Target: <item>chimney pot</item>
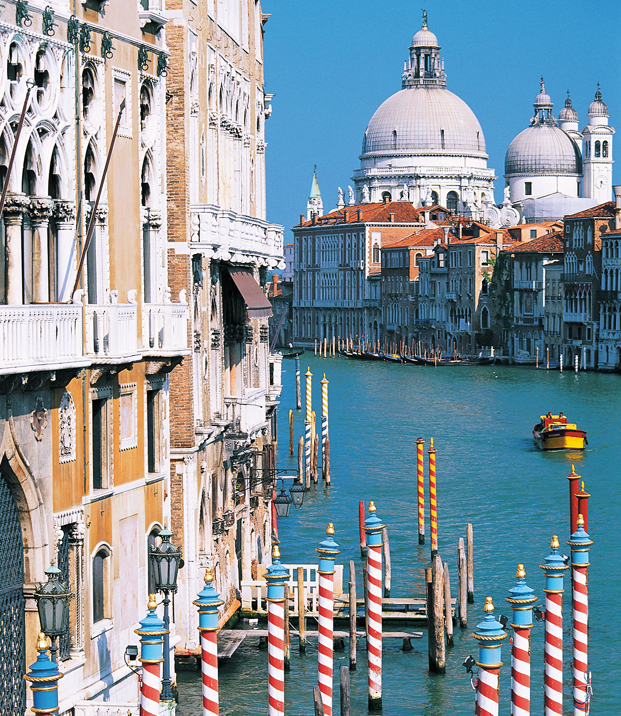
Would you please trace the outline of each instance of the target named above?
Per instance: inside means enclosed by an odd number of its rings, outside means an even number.
[[[316,214],[313,213],[311,219],[311,224],[314,225],[316,224]]]
[[[304,214],[300,214],[300,225],[301,225],[305,222],[305,218]]]
[[[347,222],[348,220],[348,216],[349,212],[348,209],[344,208],[343,211],[343,218],[344,222]]]
[[[360,222],[362,219],[362,211],[361,209],[357,209],[357,220]]]
[[[394,223],[395,219],[395,215],[394,213],[390,213],[389,216],[389,222]]]

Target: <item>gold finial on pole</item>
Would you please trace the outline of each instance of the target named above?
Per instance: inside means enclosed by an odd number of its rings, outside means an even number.
[[[376,510],[376,509],[374,501],[370,501],[369,504],[368,511],[371,512],[375,512]]]
[[[553,535],[551,542],[551,545],[550,545],[552,549],[559,549],[560,545],[557,535]]]
[[[577,517],[577,526],[579,527],[583,527],[584,525],[584,518],[582,514],[580,512]]]
[[[581,492],[584,492],[585,490],[584,485],[584,481],[581,481]]]
[[[333,523],[329,523],[327,528],[326,533],[328,535],[334,535],[335,533]]]
[[[153,610],[157,608],[157,605],[156,598],[155,594],[149,594],[149,598],[147,607],[149,610]]]
[[[280,559],[280,554],[279,545],[275,544],[272,549],[272,558],[275,559]]]
[[[431,438],[430,439],[430,449],[433,449],[434,445],[434,441],[433,437]]]
[[[484,610],[485,613],[490,613],[494,611],[494,607],[493,603],[492,598],[491,596],[487,596],[485,601]]]
[[[516,577],[519,579],[524,579],[526,575],[525,569],[523,564],[519,563],[517,568]]]
[[[43,632],[39,632],[37,641],[36,646],[37,651],[42,651],[47,650],[49,646],[47,637]]]
[[[211,569],[208,565],[205,570],[204,582],[207,584],[207,583],[211,583],[213,580],[213,574]]]

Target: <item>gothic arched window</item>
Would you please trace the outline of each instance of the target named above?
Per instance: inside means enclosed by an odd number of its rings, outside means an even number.
[[[594,153],[595,158],[599,158],[601,154],[601,146],[600,141],[596,141],[595,144]]]
[[[109,605],[110,551],[108,547],[102,546],[94,556],[92,566],[92,588],[93,610],[93,623],[97,622],[110,617]]]
[[[602,157],[606,158],[607,156],[608,158],[608,141],[603,141],[602,148]]]
[[[487,308],[488,307],[483,307],[481,313],[481,328],[484,329],[488,329],[489,327],[489,312]]]

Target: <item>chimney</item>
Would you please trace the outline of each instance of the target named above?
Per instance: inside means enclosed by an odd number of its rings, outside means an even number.
[[[357,221],[360,222],[362,221],[362,211],[361,209],[357,209]]]
[[[316,225],[316,218],[317,218],[315,213],[313,213],[311,219],[311,223],[312,225]]]
[[[448,245],[448,237],[450,228],[448,225],[442,227],[444,236],[443,237],[444,244]]]
[[[344,208],[343,211],[343,220],[346,224],[348,222],[349,214],[349,210],[346,208]]]
[[[389,216],[389,221],[390,223],[394,223],[395,219],[395,213],[390,213]]]
[[[497,248],[499,252],[503,250],[503,232],[501,231],[497,231],[496,234],[496,240]]]
[[[621,185],[617,185],[613,187],[615,196],[615,230],[621,230]]]
[[[279,278],[278,274],[272,274],[273,290],[273,295],[277,295],[278,283]]]
[[[430,223],[430,214],[429,210],[426,210],[423,212],[424,222],[427,227]]]
[[[305,221],[305,217],[304,214],[300,214],[300,220],[299,222],[301,226]]]
[[[383,203],[386,204],[389,202],[389,198],[388,196],[384,196],[383,199]]]

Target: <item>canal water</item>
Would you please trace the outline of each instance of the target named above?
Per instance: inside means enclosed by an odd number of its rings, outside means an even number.
[[[383,671],[384,713],[388,716],[434,716],[474,714],[474,693],[461,662],[470,654],[476,655],[476,644],[469,634],[483,616],[484,596],[492,595],[497,613],[512,613],[504,599],[514,583],[517,563],[525,563],[527,582],[543,601],[543,574],[539,566],[550,550],[550,536],[558,533],[563,553],[569,554],[568,486],[566,477],[574,463],[589,492],[589,527],[592,540],[590,575],[590,659],[593,676],[592,715],[605,716],[621,715],[621,655],[618,632],[621,613],[621,468],[621,376],[551,371],[505,366],[467,367],[426,367],[311,357],[302,356],[302,374],[309,365],[313,375],[313,406],[320,415],[320,381],[324,372],[329,382],[332,485],[312,487],[302,507],[278,523],[283,563],[315,563],[317,546],[329,521],[334,522],[343,564],[355,558],[360,592],[361,570],[357,520],[358,500],[375,500],[379,517],[387,524],[391,545],[393,580],[391,597],[423,595],[422,571],[429,559],[429,544],[418,546],[416,507],[416,437],[433,438],[437,451],[439,552],[450,565],[452,590],[456,592],[456,545],[470,521],[475,527],[475,604],[469,605],[468,630],[455,629],[455,646],[448,649],[445,675],[428,675],[427,638],[413,641],[414,651],[403,653],[399,639],[385,642]],[[232,659],[220,665],[220,713],[224,716],[267,715],[267,652],[257,649],[258,640],[247,639]],[[540,414],[561,411],[588,431],[589,447],[584,453],[542,453],[533,447],[531,429]],[[287,714],[313,715],[311,690],[316,681],[316,645],[300,656],[293,636],[291,669],[286,678]],[[288,456],[288,410],[295,407],[295,361],[284,360],[283,391],[279,416],[279,467],[295,472],[295,459]],[[543,623],[535,623],[532,640],[532,714],[543,712]],[[179,674],[179,716],[200,715],[200,674],[188,672]],[[366,714],[366,665],[364,648],[358,648],[358,670],[352,673],[352,715]],[[566,577],[564,601],[565,630],[565,714],[572,714],[570,655],[570,580]],[[499,713],[509,714],[510,654],[507,638],[503,646]],[[347,661],[347,651],[335,654],[335,715],[338,711],[338,671]],[[295,439],[303,433],[303,411],[295,411]]]

